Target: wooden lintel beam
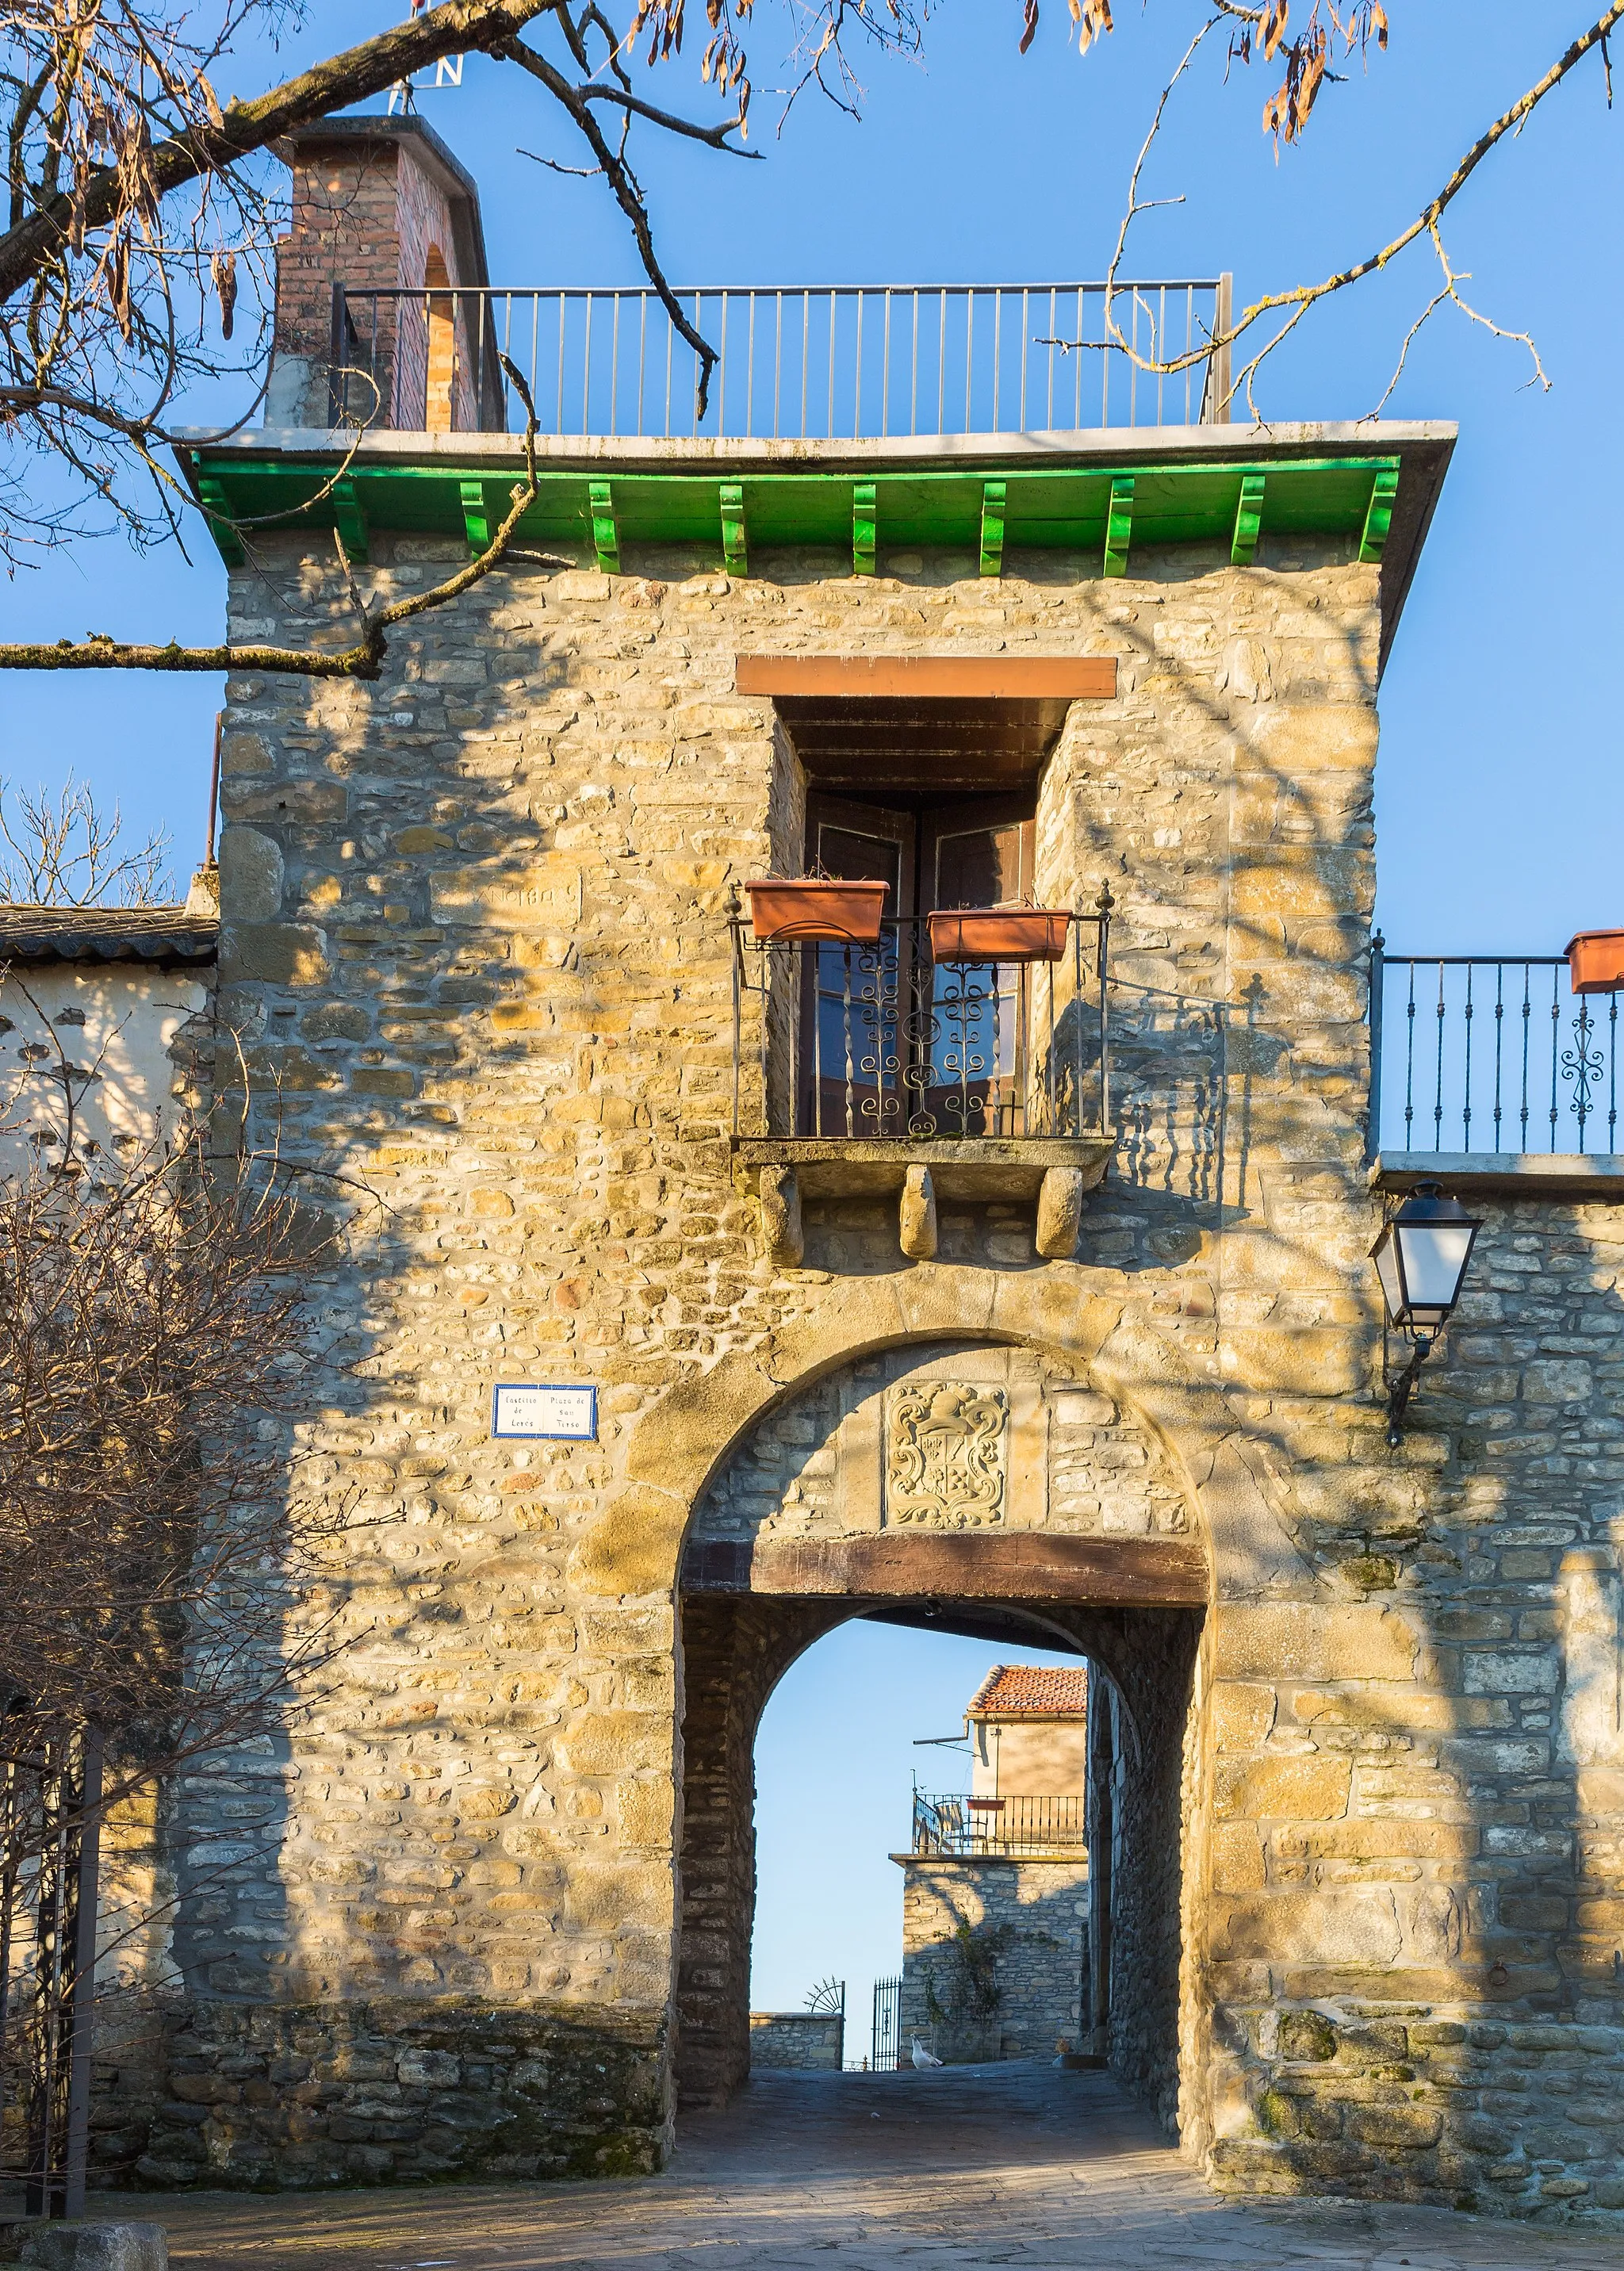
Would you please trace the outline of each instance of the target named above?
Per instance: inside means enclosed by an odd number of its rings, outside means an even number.
[[[854,576],[873,576],[875,571],[877,526],[876,487],[872,481],[853,484],[853,564]]]
[[[1054,657],[741,654],[736,660],[735,688],[741,695],[850,699],[980,701],[1014,699],[1031,701],[1111,698],[1117,690],[1117,663],[1113,656]]]
[[[1133,476],[1114,476],[1112,480],[1102,572],[1107,577],[1126,576],[1131,540],[1135,482]]]
[[[1390,526],[1400,473],[1397,466],[1382,466],[1375,471],[1359,555],[1360,563],[1379,564]]]
[[[984,577],[999,577],[1002,573],[1007,488],[1006,481],[988,480],[983,485],[980,529],[980,572]]]
[[[348,557],[354,562],[366,562],[369,559],[369,529],[364,507],[353,480],[347,477],[334,482],[332,493],[334,521]]]
[[[600,572],[614,575],[621,573],[621,566],[617,525],[615,511],[612,485],[608,480],[595,480],[588,484],[592,540],[597,565]]]
[[[722,483],[719,495],[722,541],[725,562],[729,573],[743,577],[749,575],[747,536],[742,485],[736,483]]]
[[[1252,565],[1259,537],[1265,488],[1265,474],[1255,473],[1243,474],[1232,539],[1231,562],[1238,567]]]
[[[477,480],[463,480],[459,484],[460,495],[466,537],[471,553],[479,554],[487,549],[491,540],[490,517],[486,504],[484,483]]]
[[[219,480],[205,477],[197,484],[199,498],[208,516],[208,526],[222,559],[228,568],[246,565],[246,552],[235,529],[230,524],[231,510],[223,484]]]
[[[1210,1583],[1203,1549],[1195,1538],[1065,1536],[1045,1532],[935,1533],[924,1530],[842,1539],[695,1540],[684,1552],[680,1581],[684,1593],[729,1592],[787,1596],[846,1595],[855,1598],[1087,1603],[1097,1605],[1207,1605]]]

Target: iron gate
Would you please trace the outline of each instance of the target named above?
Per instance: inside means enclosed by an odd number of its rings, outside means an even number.
[[[874,1986],[871,2044],[871,2061],[874,2071],[893,2071],[899,2067],[901,1977],[876,1980]]]

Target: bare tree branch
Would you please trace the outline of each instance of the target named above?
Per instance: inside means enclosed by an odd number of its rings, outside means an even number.
[[[685,316],[663,272],[654,247],[652,227],[642,189],[623,158],[612,150],[595,119],[583,91],[575,88],[548,60],[517,39],[500,51],[541,83],[567,110],[588,144],[629,221],[641,261],[674,326],[695,353],[699,365],[697,390],[697,418],[702,421],[706,413],[711,376],[719,356]]]
[[[198,123],[149,149],[143,168],[144,198],[150,204],[201,175],[219,173],[296,128],[386,89],[446,55],[500,48],[533,19],[555,8],[559,0],[441,0],[440,6],[328,59],[247,103],[232,101],[217,123]],[[129,194],[126,168],[110,165],[90,177],[73,195],[56,193],[0,236],[0,302],[30,282],[71,242],[105,225],[122,211]]]
[[[536,462],[537,420],[527,383],[511,360],[503,354],[500,361],[526,410],[525,478],[512,488],[509,510],[490,543],[474,559],[439,585],[362,615],[362,637],[350,648],[336,652],[229,643],[203,648],[129,644],[99,635],[80,642],[0,644],[0,668],[54,669],[137,669],[178,673],[244,671],[374,681],[380,677],[388,646],[387,632],[399,623],[455,599],[483,578],[507,555],[522,517],[540,495]]]
[[[1207,362],[1214,350],[1238,343],[1267,318],[1285,313],[1287,318],[1235,376],[1233,392],[1244,394],[1255,412],[1250,384],[1262,363],[1311,308],[1386,267],[1419,237],[1431,236],[1449,281],[1420,320],[1448,299],[1497,336],[1523,342],[1534,357],[1538,383],[1548,385],[1532,337],[1500,327],[1461,300],[1436,226],[1479,166],[1507,137],[1516,134],[1534,110],[1624,19],[1624,0],[1616,0],[1516,101],[1483,131],[1461,158],[1438,192],[1406,227],[1377,250],[1315,283],[1261,296],[1243,308],[1227,329],[1216,329],[1208,341],[1172,356],[1137,348],[1114,317],[1113,293],[1107,291],[1103,340],[1054,339],[1040,342],[1069,351],[1109,348],[1145,373],[1166,376]],[[1196,31],[1163,89],[1149,130],[1136,157],[1107,281],[1114,286],[1133,220],[1149,205],[1138,198],[1137,185],[1151,148],[1159,134],[1168,100],[1202,42],[1221,18],[1246,13],[1223,0],[1208,0],[1217,13]],[[1278,12],[1273,5],[1260,13],[1265,22]]]

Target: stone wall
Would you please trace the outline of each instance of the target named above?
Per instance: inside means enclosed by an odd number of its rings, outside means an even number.
[[[279,1747],[191,1778],[178,1799],[179,1929],[200,2081],[228,2083],[244,2029],[294,2029],[400,2066],[424,2027],[486,2093],[464,2168],[533,2103],[478,2046],[554,2030],[609,2046],[593,2098],[562,2079],[548,2117],[635,2164],[667,2140],[680,1910],[708,1866],[726,1881],[726,1957],[685,1974],[719,2011],[745,1907],[744,1859],[674,1849],[683,1658],[674,1590],[685,1525],[731,1443],[841,1370],[968,1340],[1035,1354],[1116,1411],[1096,1441],[1136,1441],[1177,1490],[1213,1569],[1210,1609],[1078,1607],[1071,1625],[1124,1699],[1116,1882],[1144,1891],[1117,1915],[1110,2022],[1113,2061],[1226,2183],[1464,2195],[1548,2219],[1611,2214],[1618,2169],[1620,1764],[1605,1682],[1616,1590],[1612,1217],[1561,1207],[1496,1223],[1474,1283],[1503,1313],[1464,1321],[1397,1455],[1384,1444],[1363,1143],[1377,577],[1336,549],[1266,538],[1250,570],[1217,547],[1134,553],[1130,576],[1106,583],[1081,555],[1009,554],[1002,578],[979,579],[971,555],[896,557],[856,579],[833,556],[753,552],[749,582],[690,555],[629,553],[623,577],[515,568],[401,631],[378,686],[233,679],[225,747],[225,1010],[245,1039],[258,1127],[355,1214],[354,1259],[324,1282],[298,1448],[308,1479],[363,1519],[334,1598],[346,1654]],[[799,789],[771,704],[733,690],[740,652],[1006,652],[1115,654],[1116,701],[1074,706],[1040,792],[1046,875],[1117,895],[1117,1156],[1070,1262],[1037,1262],[1028,1206],[944,1206],[937,1261],[904,1264],[893,1206],[809,1206],[804,1267],[773,1268],[732,1165],[727,890],[788,855]],[[348,618],[337,565],[277,536],[233,592],[235,636],[326,639]],[[596,1383],[600,1437],[590,1445],[494,1443],[487,1420],[494,1377]],[[308,2164],[264,2150],[265,2124],[308,2085],[265,2067],[272,2109],[223,2095],[201,2125],[210,2181],[308,2180]],[[366,580],[381,596],[422,587],[452,551],[378,533]],[[741,1820],[745,1711],[727,1704],[712,1821]],[[296,2118],[323,2155],[348,2111],[318,2089]],[[719,1614],[804,1610],[803,1646],[831,1605],[745,1602]]]
[[[924,1358],[905,1347],[828,1375],[808,1392],[784,1401],[733,1450],[701,1498],[689,1534],[690,1543],[851,1538],[919,1526],[930,1509],[910,1478],[905,1454],[913,1419],[943,1388],[971,1412],[984,1439],[973,1504],[965,1494],[954,1502],[954,1523],[994,1530],[1038,1530],[1062,1535],[1174,1536],[1189,1528],[1183,1493],[1158,1444],[1108,1397],[1081,1384],[1074,1369],[1033,1351],[961,1343],[947,1344]]]
[[[900,2047],[905,2053],[915,2034],[949,2064],[1052,2054],[1062,2036],[1075,2047],[1084,2018],[1088,1864],[1081,1856],[1069,1858],[905,1858]],[[986,1949],[996,2004],[992,2010],[979,2014],[955,1951],[954,1935],[962,1925]]]
[[[1624,1215],[1605,1207],[1490,1202],[1461,1309],[1412,1411],[1409,1441],[1383,1492],[1315,1493],[1310,1519],[1339,1553],[1359,1625],[1300,1619],[1221,1666],[1219,1739],[1255,1756],[1220,1771],[1236,1821],[1218,1831],[1217,1885],[1230,1899],[1224,1942],[1247,2043],[1270,2070],[1265,2092],[1248,2084],[1261,2140],[1225,2143],[1221,2163],[1247,2183],[1289,2188],[1305,2178],[1372,2193],[1411,2188],[1535,2218],[1624,2208],[1624,1724],[1619,1575],[1624,1424]],[[1415,1666],[1429,1691],[1400,1704],[1397,1681]]]
[[[682,1605],[682,1839],[675,1995],[677,2029],[672,2069],[681,2104],[719,2103],[747,2077],[752,2055],[748,2001],[755,1904],[754,1745],[761,1713],[775,1683],[796,1656],[846,1617],[841,1605],[689,1597]]]
[[[844,2019],[839,2015],[801,2012],[790,2013],[752,2012],[749,2015],[749,2059],[752,2070],[841,2071],[844,2062]]]

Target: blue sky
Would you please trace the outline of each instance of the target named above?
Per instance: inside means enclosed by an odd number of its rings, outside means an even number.
[[[1416,951],[1559,952],[1576,927],[1624,923],[1620,848],[1619,539],[1624,486],[1616,433],[1624,323],[1616,218],[1624,208],[1624,106],[1608,114],[1598,65],[1586,65],[1476,178],[1447,223],[1449,246],[1475,305],[1538,338],[1552,390],[1530,388],[1528,355],[1445,310],[1415,343],[1388,414],[1457,420],[1462,438],[1384,684],[1378,799],[1381,919],[1392,945]],[[1033,52],[1017,56],[1017,0],[942,0],[922,63],[874,63],[860,125],[808,95],[777,139],[771,8],[761,6],[751,41],[759,166],[644,139],[640,158],[670,276],[678,283],[1014,280],[1100,275],[1107,265],[1128,174],[1165,76],[1199,17],[1185,0],[1151,0],[1084,61],[1063,46],[1064,0],[1049,0]],[[1276,159],[1258,124],[1272,75],[1224,68],[1215,41],[1174,101],[1144,193],[1184,199],[1146,216],[1129,262],[1140,275],[1234,272],[1239,297],[1322,273],[1384,242],[1422,205],[1480,129],[1536,78],[1586,19],[1583,11],[1486,0],[1469,10],[1391,0],[1392,49],[1324,92],[1305,147]],[[856,2044],[867,2024],[867,1982],[898,1960],[900,1874],[884,1857],[905,1832],[911,1765],[913,1736],[949,1731],[995,1649],[852,1624],[802,1659],[770,1705],[762,1736],[762,1919],[756,1999],[794,2006],[821,1973],[849,1977]],[[201,853],[215,682],[55,674],[0,682],[0,775],[54,781],[70,763],[140,828],[168,824],[182,874]],[[515,74],[472,57],[462,89],[425,95],[423,111],[480,177],[494,279],[509,284],[639,281],[626,227],[601,182],[566,180],[516,154],[518,144],[580,161],[543,97]],[[224,577],[209,552],[137,559],[116,539],[66,554],[0,590],[4,635],[214,638],[220,633]],[[1262,384],[1264,411],[1285,418],[1357,418],[1380,398],[1407,326],[1435,287],[1429,256],[1418,252],[1306,324]],[[405,10],[392,0],[327,0],[311,14],[325,48],[366,34]],[[695,41],[655,91],[706,110]],[[220,92],[252,93],[273,73],[255,59]],[[318,51],[309,32],[284,50],[289,66]]]

